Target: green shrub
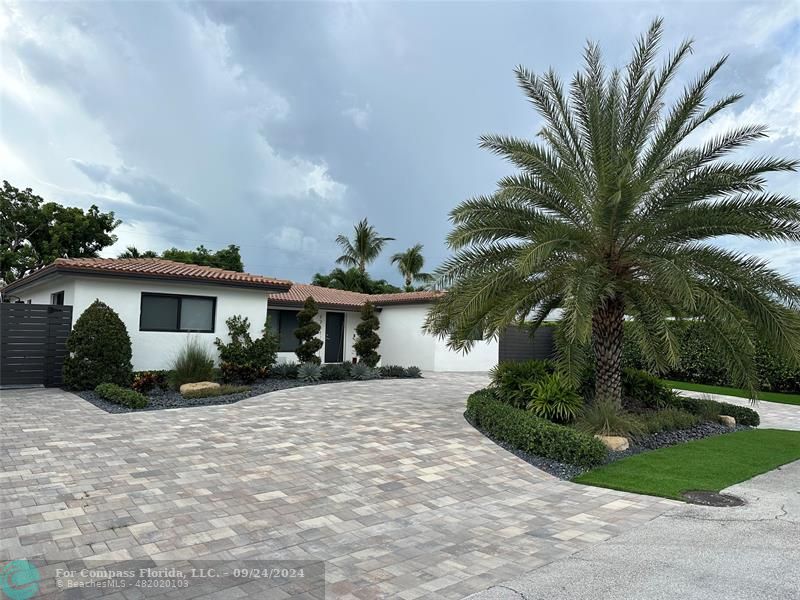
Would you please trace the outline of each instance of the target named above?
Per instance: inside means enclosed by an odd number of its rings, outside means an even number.
[[[653,410],[658,410],[668,405],[670,399],[674,396],[674,392],[658,378],[645,371],[631,368],[624,368],[622,373],[623,405],[627,408],[634,411]]]
[[[577,429],[585,434],[611,436],[637,437],[643,433],[642,425],[635,415],[620,409],[611,402],[594,402],[586,407],[576,425]]]
[[[148,404],[147,397],[131,389],[125,388],[112,383],[104,383],[96,386],[94,390],[98,396],[108,401],[135,409],[145,408]]]
[[[582,410],[583,404],[583,399],[559,373],[553,373],[540,380],[523,384],[523,388],[529,395],[530,400],[527,405],[527,409],[538,417],[561,423],[568,423],[575,420]]]
[[[380,328],[380,323],[375,311],[374,307],[370,302],[366,302],[362,308],[361,313],[361,319],[359,323],[356,327],[356,340],[353,346],[360,363],[363,363],[369,367],[374,368],[380,360],[380,354],[376,353],[381,341],[376,331]]]
[[[664,431],[672,431],[690,428],[700,423],[701,419],[698,415],[670,406],[658,411],[641,414],[638,418],[645,433],[652,434]]]
[[[276,378],[285,379],[296,379],[297,377],[299,365],[293,362],[288,362],[286,363],[280,363],[274,366],[271,371],[271,375]]]
[[[378,374],[375,370],[364,363],[358,363],[350,365],[350,375],[353,380],[367,380],[376,378]]]
[[[221,376],[224,381],[242,381],[248,383],[267,376],[270,368],[275,364],[278,346],[278,340],[266,322],[262,332],[262,336],[253,340],[250,334],[250,324],[248,318],[235,315],[226,320],[230,340],[227,344],[218,338],[214,341],[219,352]]]
[[[550,362],[536,360],[517,362],[502,362],[493,367],[489,372],[492,387],[496,390],[500,399],[518,408],[525,408],[529,400],[528,393],[525,388],[527,384],[535,382],[545,378],[555,370]]]
[[[168,379],[171,372],[164,370],[155,370],[151,371],[138,371],[133,374],[133,381],[131,388],[140,393],[144,394],[148,393],[156,388],[165,389],[169,388]]]
[[[410,366],[405,369],[404,376],[408,378],[422,378],[422,370],[415,366]]]
[[[115,311],[105,304],[96,299],[82,314],[78,319],[66,342],[67,355],[64,361],[63,376],[65,386],[72,389],[84,390],[91,389],[102,383],[112,383],[123,386],[129,386],[132,381],[132,354],[130,338],[124,324]]]
[[[714,421],[718,420],[719,415],[726,415],[734,417],[738,424],[742,425],[756,427],[760,424],[760,418],[758,413],[754,410],[747,407],[706,399],[692,398],[680,395],[676,395],[669,401],[672,406],[699,416],[705,420]]]
[[[393,378],[405,377],[405,370],[402,366],[396,365],[386,365],[379,368],[379,372],[382,377]]]
[[[321,325],[316,319],[318,312],[318,307],[313,297],[309,296],[305,300],[303,309],[297,313],[297,318],[298,326],[293,333],[300,343],[294,351],[301,363],[311,363],[320,364],[321,360],[318,355],[319,350],[323,347],[323,342],[318,336],[321,330]]]
[[[566,426],[556,424],[514,407],[498,399],[492,390],[481,390],[469,396],[465,416],[477,427],[496,439],[507,443],[519,450],[538,456],[572,464],[589,467],[601,464],[607,456],[607,449],[601,442],[593,437]]]
[[[216,388],[201,390],[193,390],[182,393],[182,397],[189,399],[195,399],[211,397],[216,397],[246,392],[252,389],[248,386],[240,386],[228,385],[226,384]]]
[[[214,360],[209,348],[196,338],[188,338],[185,344],[173,361],[170,377],[170,385],[176,389],[186,383],[192,383],[213,380]]]
[[[335,381],[346,380],[350,378],[350,372],[347,366],[342,364],[327,364],[322,366],[321,374],[322,380]]]
[[[321,365],[312,362],[301,364],[298,369],[297,379],[306,382],[318,382],[321,378]]]
[[[677,339],[680,350],[680,358],[678,364],[663,375],[668,379],[705,384],[738,387],[731,377],[721,356],[715,349],[711,341],[716,334],[702,321],[685,321],[675,320],[668,324]],[[760,389],[779,392],[800,393],[800,365],[773,354],[763,347],[756,348],[755,362],[758,381]],[[637,344],[633,341],[637,324],[633,322],[625,322],[625,336],[626,342],[623,347],[623,365],[639,369],[646,369],[647,365]]]

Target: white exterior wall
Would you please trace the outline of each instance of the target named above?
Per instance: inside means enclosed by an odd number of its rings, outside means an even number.
[[[422,329],[430,304],[385,306],[380,313],[381,328],[378,332],[382,340],[379,350],[384,365],[416,366],[424,370],[439,371],[486,371],[497,364],[499,351],[498,342],[494,340],[476,343],[469,353],[457,352],[447,348],[446,341],[425,333]]]
[[[320,310],[315,320],[321,325],[321,329],[318,335],[323,341],[323,345],[317,355],[324,363],[325,349],[325,336],[326,316],[328,312],[340,312],[345,314],[344,328],[343,353],[343,362],[347,363],[351,362],[355,354],[352,346],[355,338],[355,328],[360,319],[360,313],[349,311]],[[300,361],[294,352],[278,352],[277,357],[279,363],[295,363]],[[296,312],[300,310],[299,308],[271,307],[274,309]]]
[[[126,326],[132,342],[132,361],[134,370],[169,369],[172,361],[190,337],[198,339],[216,355],[216,348],[213,343],[217,336],[228,341],[226,319],[234,315],[240,315],[250,320],[252,337],[260,336],[266,318],[267,294],[265,290],[250,289],[216,285],[167,282],[144,279],[58,276],[46,280],[41,285],[26,287],[16,293],[24,300],[30,299],[34,303],[49,303],[50,293],[65,290],[65,305],[73,305],[73,325],[90,304],[99,299],[117,312]],[[216,297],[215,331],[211,333],[162,332],[139,331],[141,292],[178,294]]]

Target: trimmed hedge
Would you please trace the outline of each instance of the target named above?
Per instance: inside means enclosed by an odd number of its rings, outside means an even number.
[[[667,379],[704,384],[738,387],[731,378],[722,359],[708,339],[714,335],[702,321],[674,321],[669,324],[678,339],[680,350],[680,360],[676,366],[663,375]],[[800,393],[800,365],[792,365],[786,360],[773,354],[762,347],[757,349],[755,360],[758,382],[761,389],[768,391],[792,393]],[[629,329],[636,327],[634,322],[625,322],[626,342],[623,348],[623,365],[639,369],[647,368],[639,347],[632,339]]]
[[[707,419],[715,419],[721,415],[726,415],[734,417],[737,423],[741,425],[756,427],[760,424],[760,418],[758,413],[750,408],[713,400],[693,398],[675,395],[669,401],[670,404],[680,409]]]
[[[497,399],[492,391],[484,389],[473,393],[468,399],[465,417],[477,427],[492,437],[509,444],[514,448],[530,454],[566,463],[589,467],[601,464],[607,456],[607,449],[599,440],[590,435],[579,432],[574,429],[539,418],[524,410],[516,408]]]
[[[135,409],[145,408],[148,404],[147,397],[131,389],[121,387],[112,383],[102,383],[95,387],[95,393],[100,397],[108,401]]]
[[[181,394],[184,398],[191,399],[195,399],[211,397],[215,397],[233,394],[246,392],[250,390],[250,386],[221,385],[220,387],[208,389],[187,391]]]

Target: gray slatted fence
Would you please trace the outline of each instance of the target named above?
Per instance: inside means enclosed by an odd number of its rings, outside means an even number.
[[[72,319],[72,307],[51,305],[12,303],[0,303],[0,386],[30,385],[59,386],[62,382],[62,369],[66,351],[65,343],[71,329]]]
[[[555,342],[554,337],[555,327],[543,326],[538,328],[532,337],[528,329],[516,327],[508,327],[499,337],[499,362],[513,362],[534,359],[540,360],[551,359],[555,357]]]

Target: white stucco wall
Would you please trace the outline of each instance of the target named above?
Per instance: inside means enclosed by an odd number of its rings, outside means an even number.
[[[234,315],[240,315],[250,320],[252,337],[260,336],[266,318],[267,294],[264,290],[258,290],[215,285],[164,282],[142,279],[87,277],[68,277],[58,276],[47,280],[40,285],[27,287],[15,293],[25,300],[30,299],[34,303],[49,303],[50,293],[65,290],[65,305],[73,305],[73,326],[84,310],[98,298],[117,312],[125,324],[131,337],[133,370],[168,369],[171,362],[190,337],[198,339],[216,355],[216,348],[213,343],[216,337],[228,340],[225,320]],[[141,292],[178,294],[216,297],[215,331],[211,333],[160,332],[139,331]]]
[[[414,365],[424,370],[441,371],[487,371],[498,362],[498,341],[477,342],[469,353],[456,352],[447,348],[445,341],[423,332],[422,329],[430,304],[424,305],[404,305],[384,307],[380,314],[381,327],[379,331],[382,340],[379,351],[382,356],[382,365],[397,364],[405,367]]]
[[[324,361],[325,351],[325,338],[326,316],[328,312],[339,312],[344,313],[345,317],[344,326],[344,335],[343,362],[347,363],[351,362],[355,354],[353,350],[353,344],[355,336],[355,328],[359,321],[360,317],[359,313],[350,311],[334,311],[320,310],[316,318],[317,322],[321,325],[319,336],[323,341],[323,346],[317,354],[323,362]],[[298,358],[294,352],[278,352],[277,357],[279,362],[285,362],[294,363],[299,362]],[[283,307],[270,307],[274,309],[287,310]],[[297,308],[288,310],[296,312],[300,309],[295,309]]]

